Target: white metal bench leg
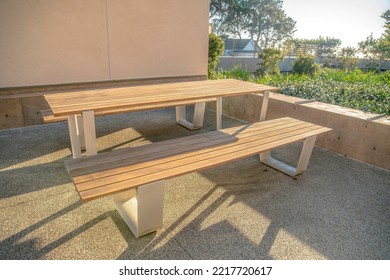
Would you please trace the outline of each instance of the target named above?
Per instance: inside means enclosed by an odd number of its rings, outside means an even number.
[[[84,111],[82,114],[83,123],[83,127],[85,143],[86,155],[88,156],[97,154],[96,138],[95,119],[94,115],[94,111]]]
[[[269,91],[265,91],[263,94],[263,98],[261,110],[260,115],[259,121],[265,121],[266,117],[267,109],[268,108],[269,96],[270,92]]]
[[[72,154],[73,158],[80,158],[81,156],[80,140],[79,133],[79,128],[77,124],[77,116],[75,115],[72,115],[68,116],[68,125],[70,137]]]
[[[267,165],[280,171],[291,176],[295,176],[305,171],[307,168],[309,161],[314,145],[317,136],[312,136],[305,139],[302,149],[298,164],[296,168],[289,165],[273,158],[271,155],[271,150],[260,154],[260,161]]]
[[[85,150],[85,140],[84,129],[83,120],[82,116],[77,116],[77,124],[78,134],[80,145],[81,150]]]
[[[135,236],[137,238],[162,228],[163,218],[164,181],[164,180],[140,186],[136,190],[134,196],[132,190],[113,195],[115,206],[119,213]]]
[[[186,114],[186,105],[176,106],[176,119],[177,123],[188,129],[193,130],[200,129],[203,125],[204,116],[206,103],[204,102],[200,102],[195,104],[194,112],[193,123],[191,123],[187,121]]]

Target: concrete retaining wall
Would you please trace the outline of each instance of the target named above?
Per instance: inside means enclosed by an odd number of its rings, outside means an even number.
[[[383,168],[390,169],[390,120],[385,118],[370,121],[367,119],[377,117],[378,115],[366,113],[360,111],[323,103],[317,102],[302,104],[297,104],[294,102],[304,101],[304,99],[286,96],[281,94],[271,94],[267,115],[267,119],[272,119],[287,116],[332,128],[332,132],[319,136],[316,143],[317,146],[339,153],[352,158],[378,166]],[[254,122],[259,118],[262,99],[262,95],[247,95],[243,96],[224,98],[223,105],[223,113],[250,122]],[[215,103],[208,104],[209,108],[214,109]]]
[[[43,124],[43,119],[40,111],[43,109],[50,109],[43,95],[58,92],[104,88],[119,87],[160,83],[192,81],[197,80],[203,80],[207,79],[207,75],[200,75],[198,76],[171,77],[140,79],[86,83],[80,83],[59,85],[41,86],[18,88],[0,88],[0,129],[14,128],[19,127],[41,124]]]

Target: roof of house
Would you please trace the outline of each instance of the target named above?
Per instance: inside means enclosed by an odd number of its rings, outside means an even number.
[[[244,49],[248,44],[251,40],[252,39],[226,39],[224,40],[225,46],[225,50],[231,50],[233,49],[239,51],[243,51]]]

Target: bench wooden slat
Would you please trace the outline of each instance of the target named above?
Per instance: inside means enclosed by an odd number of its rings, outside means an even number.
[[[152,160],[154,161],[144,163],[131,165],[121,169],[113,169],[103,173],[83,175],[79,180],[74,180],[78,187],[78,191],[83,191],[88,189],[101,187],[111,183],[127,181],[139,176],[167,170],[168,171],[177,167],[181,168],[183,171],[188,165],[193,166],[195,170],[189,169],[196,172],[197,168],[198,163],[201,169],[205,160],[210,162],[217,158],[225,156],[227,161],[230,161],[232,153],[234,155],[232,159],[239,154],[246,154],[249,149],[258,149],[259,146],[270,143],[278,145],[287,137],[291,138],[297,135],[312,131],[313,127],[307,127],[305,128],[293,131],[284,135],[278,135],[271,137],[264,138],[260,140],[244,141],[239,140],[233,144],[223,145],[221,149],[210,148],[202,149],[189,153],[183,154],[186,156],[171,156],[168,161],[164,160]],[[110,175],[109,171],[113,171]],[[273,146],[274,148],[278,146]]]
[[[90,165],[82,167],[78,165],[76,170],[70,170],[75,167],[68,167],[69,174],[75,178],[76,183],[86,182],[91,175],[94,180],[107,174],[111,176],[115,173],[126,172],[131,164],[133,170],[138,166],[143,167],[162,164],[165,164],[170,161],[176,161],[183,158],[189,158],[195,155],[200,157],[203,153],[220,152],[225,152],[231,147],[235,148],[239,145],[250,143],[254,143],[254,141],[261,141],[266,138],[276,137],[280,134],[287,133],[290,131],[296,131],[308,126],[308,124],[299,124],[296,126],[291,126],[287,128],[280,126],[271,129],[259,131],[255,131],[255,133],[241,133],[238,138],[231,135],[220,133],[218,139],[196,139],[197,143],[193,141],[186,143],[180,143],[176,145],[173,143],[162,150],[156,150],[152,151],[143,149],[142,151],[134,151],[134,155],[124,151],[124,154],[116,155],[111,155],[108,160],[98,156],[94,162],[92,159]],[[86,172],[88,172],[88,176],[78,177]]]
[[[169,170],[164,170],[148,174],[143,173],[143,175],[130,179],[108,184],[98,188],[92,188],[82,191],[79,190],[80,197],[85,201],[92,200],[101,197],[113,194],[129,189],[135,188],[138,186],[157,181],[167,179],[212,167],[220,164],[239,159],[275,148],[287,144],[292,143],[292,140],[297,141],[302,140],[302,136],[298,136],[290,140],[278,141],[276,146],[275,143],[270,143],[246,150],[245,153],[239,152],[234,153],[227,156],[202,161],[202,166],[200,163],[190,164],[184,167],[178,166]],[[311,136],[312,133],[306,133],[307,137]],[[321,133],[324,131],[318,130],[317,133]]]
[[[98,155],[73,159],[67,163],[67,168],[70,172],[76,169],[95,167],[108,163],[111,169],[118,161],[123,159],[130,160],[131,158],[140,156],[147,157],[150,155],[153,157],[168,155],[172,153],[171,149],[175,149],[178,152],[184,152],[184,150],[177,150],[183,147],[189,150],[198,148],[197,144],[202,144],[205,142],[209,142],[210,146],[215,144],[210,141],[217,141],[221,139],[226,141],[228,135],[233,136],[240,132],[240,136],[244,137],[246,133],[250,133],[254,130],[248,125],[244,131],[242,126],[225,129],[222,131],[224,132],[216,131],[194,135],[189,139],[185,137],[158,142],[151,145],[145,145],[123,149],[115,150],[110,152],[110,157]],[[282,119],[278,119],[267,121],[263,126],[263,133],[277,129],[279,126],[283,127],[287,125],[292,125],[300,121],[292,119]]]
[[[81,197],[85,201],[112,194],[156,181],[170,178],[199,170],[266,151],[283,145],[302,140],[308,137],[329,131],[331,129],[288,118],[284,118],[276,121],[263,122],[236,128],[206,133],[201,137],[197,135],[193,136],[149,144],[144,147],[125,148],[123,152],[129,155],[133,152],[138,154],[131,156],[127,159],[123,159],[117,151],[98,155],[80,160],[71,160],[66,162],[66,166]],[[153,158],[153,153],[149,153],[147,160],[141,152],[156,148],[158,149],[170,147],[166,150],[162,149],[162,153],[157,153]],[[212,136],[211,139],[218,134],[217,141],[223,141],[217,145],[212,143],[204,144],[204,137]],[[194,149],[194,141],[203,144]],[[180,145],[180,152],[174,148],[176,142]],[[189,145],[184,145],[187,140]],[[101,159],[104,164],[99,164]],[[111,163],[117,163],[116,167]]]

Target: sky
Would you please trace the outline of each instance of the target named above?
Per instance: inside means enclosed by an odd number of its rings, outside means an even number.
[[[390,9],[390,0],[284,0],[283,7],[287,15],[296,21],[296,31],[293,37],[301,39],[315,39],[320,36],[327,37],[333,37],[342,40],[342,47],[357,47],[358,42],[365,40],[372,32],[375,39],[379,38],[384,31],[384,27],[385,20],[380,16],[388,9]]]

